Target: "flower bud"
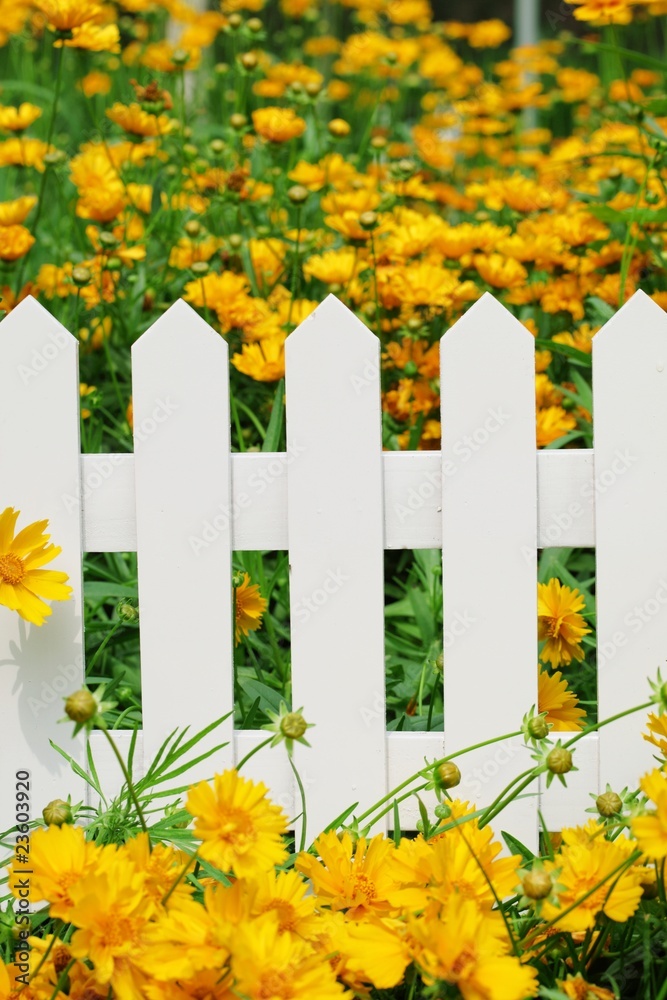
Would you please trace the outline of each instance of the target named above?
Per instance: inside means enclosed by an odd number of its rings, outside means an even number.
[[[247,27],[250,31],[254,33],[258,33],[262,30],[263,26],[261,19],[257,17],[252,17],[247,22]]]
[[[551,750],[546,759],[546,764],[549,771],[554,774],[564,774],[572,770],[573,764],[572,752],[563,747],[556,747]]]
[[[309,97],[314,98],[320,94],[322,87],[320,83],[316,81],[308,81],[305,85],[305,89],[306,93]]]
[[[129,599],[121,602],[117,605],[116,612],[120,620],[133,624],[139,622],[139,610]]]
[[[176,66],[181,67],[185,66],[190,59],[190,55],[188,51],[181,48],[177,48],[172,55],[172,61]]]
[[[640,883],[642,890],[642,897],[649,900],[654,899],[658,896],[658,891],[657,880],[649,874],[647,878],[642,880]]]
[[[239,28],[243,24],[243,18],[239,13],[235,12],[230,15],[228,19],[228,23],[230,28],[235,29]]]
[[[300,712],[289,712],[280,719],[280,730],[283,736],[292,740],[298,740],[304,735],[308,727],[306,721]]]
[[[52,959],[56,976],[60,976],[67,967],[72,959],[72,955],[67,945],[62,943],[57,945],[53,950]]]
[[[75,285],[81,287],[90,283],[92,277],[92,273],[89,268],[83,265],[77,265],[72,268],[72,279]]]
[[[46,805],[42,813],[43,819],[47,826],[56,826],[60,827],[64,824],[71,824],[73,821],[73,815],[71,805],[67,802],[61,799],[54,799]]]
[[[435,670],[439,673],[443,673],[444,667],[444,654],[441,652],[436,658],[434,662],[434,666]]]
[[[89,690],[83,688],[68,697],[65,701],[65,713],[74,723],[84,723],[90,720],[97,714],[98,706],[96,699]]]
[[[221,139],[217,138],[210,141],[209,146],[212,153],[217,156],[222,154],[226,147],[226,143]]]
[[[328,123],[328,130],[331,135],[336,138],[343,138],[350,134],[351,128],[350,124],[342,118],[335,118]]]
[[[418,367],[414,361],[410,360],[405,364],[404,369],[404,373],[406,377],[410,378],[414,378],[418,373]]]
[[[200,235],[201,229],[201,225],[198,220],[192,219],[185,222],[184,229],[189,238],[195,238]]]
[[[522,886],[524,895],[529,899],[538,900],[548,897],[552,890],[552,880],[550,875],[543,869],[536,868],[526,873],[522,880]]]
[[[115,254],[107,259],[106,265],[106,269],[110,271],[119,271],[122,266],[122,261],[120,257]]]
[[[247,71],[252,72],[257,67],[258,63],[257,55],[253,52],[247,52],[240,56],[240,61],[242,65]]]
[[[43,157],[44,164],[48,167],[55,167],[63,163],[67,158],[66,154],[61,150],[54,150],[46,153]]]
[[[365,211],[359,215],[359,223],[362,229],[369,231],[373,229],[377,226],[378,219],[376,213],[372,211]]]
[[[229,236],[228,241],[230,246],[233,250],[237,250],[241,248],[243,244],[243,239],[242,234],[234,233]]]
[[[209,271],[209,266],[208,262],[204,261],[195,261],[191,266],[191,270],[194,275],[198,277],[202,277],[206,275]]]
[[[446,761],[438,765],[434,770],[434,780],[436,787],[442,790],[446,790],[457,786],[461,780],[461,773],[457,765],[451,761]]]
[[[544,716],[540,715],[531,718],[528,722],[527,728],[529,734],[533,739],[540,740],[545,739],[549,732],[549,727]]]
[[[612,791],[608,791],[599,795],[596,799],[596,806],[600,815],[607,818],[617,815],[621,812],[623,805],[622,800],[618,794]]]
[[[307,188],[303,185],[297,184],[288,189],[287,194],[290,201],[295,205],[301,205],[307,200],[309,193]]]
[[[248,120],[246,116],[240,113],[235,113],[230,116],[229,122],[232,128],[236,130],[240,130],[246,126]]]
[[[104,231],[99,234],[99,241],[102,246],[108,249],[114,248],[118,246],[119,242],[118,238],[113,233]]]
[[[439,819],[449,819],[451,815],[451,808],[449,804],[445,802],[437,804],[434,810],[435,816]]]
[[[386,148],[387,144],[387,139],[381,135],[371,137],[370,144],[373,149],[380,150]]]

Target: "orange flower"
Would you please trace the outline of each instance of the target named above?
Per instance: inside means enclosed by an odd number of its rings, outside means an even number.
[[[301,118],[290,108],[270,107],[253,111],[252,116],[253,124],[257,134],[266,140],[275,143],[281,143],[302,136],[306,129],[306,121]]]
[[[144,111],[139,104],[134,103],[127,105],[117,102],[105,112],[107,116],[129,134],[147,137],[167,135],[175,126],[175,122],[164,115],[154,115]]]
[[[27,195],[10,201],[0,202],[0,226],[5,227],[19,225],[24,222],[30,212],[37,203],[37,197],[33,195]]]
[[[69,31],[90,21],[98,20],[102,12],[101,5],[95,0],[34,0],[36,7],[46,16],[50,29],[60,31]]]

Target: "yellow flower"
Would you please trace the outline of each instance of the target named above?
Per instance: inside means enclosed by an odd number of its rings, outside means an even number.
[[[657,769],[643,777],[639,783],[642,790],[656,807],[655,811],[646,812],[643,816],[637,816],[631,820],[631,828],[633,836],[637,839],[640,848],[650,859],[661,859],[667,857],[667,777],[664,771]]]
[[[302,939],[309,939],[319,933],[319,922],[315,914],[316,901],[307,884],[295,871],[277,872],[271,871],[259,874],[247,885],[252,899],[251,916],[258,916],[267,912],[273,913],[277,916],[279,932],[291,934]]]
[[[511,29],[502,21],[498,19],[482,21],[474,23],[469,26],[468,37],[469,44],[474,48],[495,48],[511,37]]]
[[[631,7],[634,0],[571,0],[576,5],[574,15],[576,19],[597,24],[628,24],[632,19],[632,12]]]
[[[544,447],[576,428],[576,417],[558,404],[537,409],[536,420],[536,440],[538,448]]]
[[[118,26],[115,24],[99,25],[87,22],[80,26],[73,28],[71,38],[54,42],[56,47],[63,44],[68,47],[97,52],[110,52],[114,53],[120,51],[120,35]]]
[[[98,94],[108,94],[111,88],[111,77],[106,73],[94,70],[87,74],[80,80],[78,85],[86,97],[90,98]]]
[[[116,848],[101,849],[92,842],[87,842],[82,828],[67,824],[34,830],[31,835],[31,849],[30,860],[33,873],[30,888],[34,901],[45,900],[50,904],[49,911],[52,917],[68,922],[74,905],[71,895],[72,888],[93,870],[103,871]],[[20,877],[20,866],[14,865],[13,875]],[[9,886],[13,886],[11,874]]]
[[[453,895],[439,917],[427,916],[409,923],[409,932],[415,940],[415,958],[428,985],[440,981],[456,985],[467,1000],[524,1000],[537,994],[538,987],[536,970],[520,963],[515,957],[509,955],[510,944],[503,921],[498,913],[482,913],[473,902],[460,895]]]
[[[546,920],[555,922],[558,930],[576,932],[588,930],[594,926],[597,914],[601,912],[617,923],[625,922],[635,913],[642,896],[642,872],[636,865],[616,871],[633,852],[636,845],[622,834],[613,841],[606,840],[600,832],[596,837],[584,840],[573,840],[560,849],[554,860],[544,863],[548,871],[558,871],[557,881],[562,890],[558,892],[558,906],[548,900],[544,900],[542,914]]]
[[[388,861],[394,849],[393,843],[381,835],[377,835],[368,843],[364,837],[359,839],[353,851],[351,836],[346,831],[340,838],[334,830],[319,836],[315,842],[314,846],[321,860],[305,853],[300,854],[295,863],[295,868],[309,878],[320,903],[328,905],[332,911],[346,910],[348,918],[356,920],[372,914],[379,915],[388,914],[395,908],[389,903],[388,894],[397,886],[389,868]]]
[[[249,924],[242,924],[235,934],[232,964],[232,969],[235,975],[237,994],[251,1000],[278,1000],[283,997],[292,1000],[336,1000],[345,994],[343,986],[337,982],[334,971],[307,943],[289,935],[280,933],[275,917],[268,915]]]
[[[249,574],[243,573],[243,579],[235,587],[235,644],[239,643],[241,638],[260,628],[262,616],[267,607],[267,600],[261,596],[259,586],[255,584],[251,584]]]
[[[505,257],[497,252],[489,255],[479,254],[474,256],[474,265],[481,277],[486,283],[498,288],[512,288],[527,283],[528,273],[525,267],[517,259],[510,257]]]
[[[235,353],[230,360],[237,370],[258,381],[269,382],[276,381],[284,377],[285,373],[284,348],[285,336],[281,333],[276,335],[263,338],[259,343],[243,344],[241,354]]]
[[[90,21],[99,19],[101,12],[101,5],[95,0],[34,0],[35,5],[46,17],[50,27],[54,30],[63,31],[69,31]]]
[[[306,277],[317,279],[326,284],[339,284],[345,287],[359,271],[367,266],[364,262],[360,262],[353,249],[346,248],[331,250],[319,255],[314,255],[304,262],[303,272]]]
[[[11,106],[0,106],[0,130],[20,132],[26,129],[36,120],[40,117],[42,113],[41,109],[27,102],[23,102],[18,108]]]
[[[22,529],[18,534],[14,534],[16,523],[20,512],[12,508],[6,508],[0,516],[0,604],[18,612],[21,617],[36,625],[41,625],[53,610],[41,599],[65,601],[71,597],[72,588],[66,585],[69,575],[60,571],[46,570],[42,568],[60,554],[61,548],[49,543],[50,535],[43,534],[49,520],[35,522]]]
[[[33,195],[28,195],[4,202],[0,202],[0,226],[4,227],[18,225],[24,222],[30,212],[37,203],[37,197]]]
[[[269,107],[253,111],[252,118],[256,134],[268,141],[276,143],[282,143],[301,136],[306,131],[306,121],[295,114],[292,108]]]
[[[11,225],[7,226],[0,226],[0,259],[6,261],[14,261],[26,255],[35,242],[34,236],[30,233],[28,229],[21,225]]]
[[[45,168],[43,158],[48,151],[46,143],[39,139],[11,137],[0,144],[0,166],[11,165],[33,167],[42,173]]]
[[[663,757],[667,757],[667,714],[658,715],[651,713],[648,718],[648,724],[649,734],[644,734],[644,739],[658,748]]]
[[[538,638],[546,641],[540,656],[541,662],[550,663],[555,668],[562,664],[568,665],[574,659],[583,661],[584,653],[580,643],[584,635],[591,633],[579,611],[585,606],[585,600],[578,590],[564,585],[556,578],[551,578],[548,583],[538,584]]]
[[[194,835],[202,841],[199,851],[200,855],[224,871],[233,870],[237,876],[242,877],[265,871],[284,860],[286,853],[281,837],[287,830],[287,820],[281,809],[266,800],[267,789],[265,785],[242,778],[234,769],[214,777],[213,787],[204,781],[190,789],[185,807],[195,818]]]
[[[169,118],[165,115],[154,115],[143,110],[139,104],[135,103],[128,105],[116,102],[111,109],[107,109],[106,114],[111,120],[129,134],[147,137],[152,136],[160,136],[168,134],[175,126],[174,120]]]
[[[587,982],[583,978],[579,973],[575,976],[569,975],[566,980],[558,980],[557,985],[564,995],[571,1000],[615,1000],[616,994],[606,989]]]
[[[578,707],[578,700],[575,694],[569,690],[567,682],[559,671],[551,675],[540,667],[538,679],[538,713],[547,712],[546,723],[551,724],[553,731],[577,731],[583,728],[581,720],[585,718],[586,712]]]

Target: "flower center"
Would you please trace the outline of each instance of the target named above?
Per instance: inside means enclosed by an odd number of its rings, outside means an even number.
[[[277,997],[283,1000],[289,1000],[295,995],[292,980],[292,976],[287,972],[280,970],[273,970],[264,974],[261,978],[261,982],[258,997],[264,1000]]]
[[[354,886],[355,894],[362,894],[365,898],[366,902],[370,904],[376,895],[376,887],[374,882],[366,875],[362,873],[354,874]]]
[[[4,555],[0,555],[0,580],[13,586],[18,585],[23,579],[25,575],[25,570],[23,562],[20,557],[12,553],[8,553]]]

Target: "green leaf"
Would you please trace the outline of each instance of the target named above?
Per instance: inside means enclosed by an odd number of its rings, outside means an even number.
[[[138,594],[138,589],[136,585],[134,586],[117,583],[98,581],[89,581],[84,584],[84,599],[92,601],[103,601],[110,599],[126,597],[133,598],[137,598]]]
[[[393,835],[394,843],[396,847],[400,847],[401,837],[401,830],[399,808],[398,800],[394,800],[393,807],[393,820],[394,824]]]
[[[285,417],[285,407],[284,403],[285,391],[285,382],[282,378],[277,385],[271,413],[271,414],[262,447],[262,452],[274,452],[278,451],[282,436]]]
[[[254,699],[259,698],[262,709],[265,712],[267,707],[276,712],[280,712],[280,703],[282,699],[281,693],[270,687],[257,679],[251,677],[244,680],[243,685],[243,691]]]
[[[530,850],[517,839],[510,834],[504,831],[501,831],[501,835],[507,847],[511,854],[516,854],[520,855],[524,863],[534,860],[535,856]]]
[[[542,350],[548,350],[553,353],[561,354],[567,357],[576,363],[588,368],[592,367],[592,356],[569,345],[543,338],[536,338],[535,342],[535,346]]]
[[[630,224],[634,222],[645,225],[660,224],[667,221],[667,208],[634,208],[621,210],[612,208],[607,205],[589,205],[589,211],[602,222]]]
[[[335,830],[345,822],[357,807],[360,803],[355,802],[345,810],[325,827],[324,832],[329,832]]]

